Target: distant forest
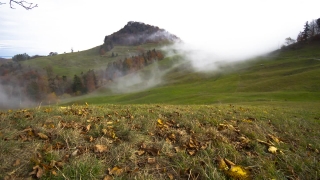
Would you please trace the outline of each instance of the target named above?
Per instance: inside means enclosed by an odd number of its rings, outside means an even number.
[[[77,74],[72,77],[60,76],[54,74],[52,66],[48,66],[43,69],[38,69],[31,67],[27,67],[23,66],[19,63],[22,59],[27,60],[31,58],[26,54],[19,55],[16,61],[4,63],[0,67],[0,93],[6,94],[7,98],[13,101],[19,101],[19,103],[30,102],[42,102],[43,104],[56,103],[59,99],[89,93],[102,86],[108,86],[108,83],[114,81],[118,78],[137,71],[151,64],[164,58],[163,53],[154,49],[142,53],[139,55],[117,60],[109,63],[104,70],[96,70],[90,69],[86,72],[82,72],[81,74]]]

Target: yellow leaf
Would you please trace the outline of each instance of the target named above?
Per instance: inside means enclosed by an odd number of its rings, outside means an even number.
[[[275,154],[276,153],[278,149],[277,148],[273,146],[269,146],[268,151],[271,153]]]
[[[88,106],[90,105],[86,102],[85,101],[86,106]]]
[[[280,142],[280,141],[277,137],[270,134],[267,134],[267,136],[275,142],[279,144]]]
[[[218,166],[220,170],[228,170],[229,168],[223,158],[220,157],[218,160]]]
[[[117,166],[116,166],[110,170],[109,168],[109,173],[110,175],[114,175],[118,176],[122,174],[123,173],[123,169]]]
[[[163,123],[161,119],[158,119],[157,122],[158,125],[161,126],[163,125]]]
[[[235,179],[244,179],[249,178],[249,172],[245,169],[240,166],[236,166],[238,165],[234,166],[230,166],[232,167],[228,170],[224,172],[232,178]]]
[[[38,133],[37,135],[42,139],[48,139],[48,136],[42,133]]]
[[[95,144],[94,151],[96,152],[103,153],[101,152],[106,152],[108,150],[107,146],[103,145],[101,145],[97,144],[96,146]]]

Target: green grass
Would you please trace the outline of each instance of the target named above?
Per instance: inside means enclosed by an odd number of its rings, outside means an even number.
[[[87,102],[91,104],[103,104],[107,103],[118,104],[148,104],[152,103],[173,104],[209,104],[220,103],[281,102],[291,101],[296,102],[319,102],[320,98],[320,78],[317,77],[320,72],[320,56],[318,44],[312,44],[296,50],[285,50],[273,52],[267,56],[262,56],[246,61],[233,64],[226,64],[218,71],[206,72],[194,71],[189,63],[184,61],[182,56],[177,55],[168,57],[154,65],[149,66],[137,73],[142,77],[147,79],[151,76],[155,76],[162,81],[154,87],[140,90],[137,93],[134,89],[146,86],[146,81],[130,86],[126,86],[122,88],[127,90],[125,94],[120,94],[112,91],[113,84],[109,84],[92,94],[77,99],[81,100],[69,100],[69,104]],[[130,81],[132,74],[119,79],[119,81]],[[155,70],[160,69],[161,74]]]
[[[40,68],[45,68],[46,66],[50,66],[53,68],[53,72],[57,75],[62,76],[73,77],[73,75],[78,74],[82,72],[86,72],[90,69],[94,69],[96,70],[101,69],[105,70],[108,64],[109,63],[121,59],[123,60],[124,58],[139,54],[139,49],[144,49],[145,51],[154,49],[155,48],[158,50],[163,44],[159,43],[159,44],[150,43],[148,44],[144,44],[140,46],[115,46],[113,49],[102,56],[99,55],[99,46],[84,51],[78,52],[60,54],[55,56],[48,56],[34,59],[22,62],[22,65],[35,67]],[[113,51],[114,54],[119,54],[115,57],[111,57]]]
[[[292,50],[283,50],[232,65],[227,64],[219,71],[203,73],[192,70],[188,62],[183,61],[183,55],[171,56],[138,72],[144,81],[125,87],[133,92],[121,93],[113,91],[111,87],[118,84],[111,84],[93,93],[64,101],[59,105],[33,108],[27,110],[5,111],[0,112],[0,163],[0,179],[23,179],[41,174],[41,179],[101,179],[105,178],[124,179],[230,179],[230,171],[219,168],[221,158],[225,158],[246,169],[251,179],[319,179],[319,170],[320,104],[320,54],[318,43],[311,43]],[[97,48],[86,51],[24,62],[31,65],[39,63],[42,67],[53,62],[54,69],[62,75],[68,71],[60,65],[64,62],[59,58],[78,59],[80,68],[74,70],[79,72],[91,66],[89,59],[97,58],[97,63],[104,65],[113,60],[109,57],[101,57],[96,54]],[[145,90],[135,91],[133,90],[146,85],[146,78],[155,73],[162,82]],[[124,56],[128,49],[134,51],[135,47],[116,47],[120,56]],[[268,152],[270,144],[279,150],[275,153]],[[132,74],[118,80],[130,81]],[[43,62],[53,57],[52,62]],[[148,44],[145,49],[155,46]],[[72,60],[67,67],[72,67]]]
[[[228,173],[220,169],[218,161],[219,157],[228,159],[242,167],[247,167],[251,178],[256,179],[284,179],[288,178],[301,179],[319,179],[319,151],[320,147],[318,141],[320,124],[319,123],[320,114],[318,110],[320,103],[308,104],[296,104],[291,102],[286,104],[271,104],[257,105],[251,104],[245,105],[233,104],[197,105],[166,105],[162,104],[142,105],[98,105],[59,107],[47,107],[24,110],[1,112],[0,119],[0,159],[2,163],[0,170],[0,178],[18,179],[31,177],[35,167],[40,168],[43,172],[38,176],[42,179],[100,179],[107,177],[117,179],[213,179],[227,179]],[[283,153],[269,153],[267,145],[259,143],[259,140],[270,142]],[[271,139],[269,135],[276,137],[282,142],[277,142]],[[103,149],[97,150],[96,145],[101,145]],[[40,137],[39,133],[45,134],[47,138]],[[248,140],[242,142],[241,137]]]

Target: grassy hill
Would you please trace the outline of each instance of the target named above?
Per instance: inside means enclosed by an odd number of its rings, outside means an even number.
[[[123,59],[130,56],[139,54],[142,49],[146,50],[150,50],[161,47],[164,44],[160,43],[148,43],[138,46],[115,46],[112,50],[107,52],[105,55],[101,56],[99,54],[99,46],[83,51],[79,52],[67,53],[54,56],[48,56],[34,59],[22,62],[22,65],[35,67],[40,68],[45,68],[46,66],[50,66],[53,68],[53,72],[58,75],[62,76],[73,77],[73,75],[88,71],[90,69],[96,69],[94,70],[102,69],[106,69],[108,63],[119,59]],[[115,57],[111,57],[113,53],[119,55]]]
[[[102,104],[107,103],[118,104],[146,104],[153,103],[176,104],[209,104],[218,103],[271,102],[275,101],[280,102],[292,101],[299,102],[319,102],[320,98],[320,80],[319,76],[320,70],[320,47],[318,43],[312,43],[293,50],[291,49],[275,51],[265,56],[258,57],[247,61],[230,64],[226,64],[218,71],[206,72],[194,71],[189,63],[182,60],[183,57],[176,55],[168,57],[156,64],[149,66],[137,74],[143,77],[147,77],[153,74],[160,77],[161,81],[156,87],[147,89],[139,92],[122,94],[114,93],[107,87],[103,90],[99,90],[95,93],[84,97],[84,99],[73,101],[79,103]],[[130,93],[130,89],[134,90],[137,86],[144,86],[145,81],[129,86],[124,86]],[[166,69],[166,73],[154,73],[155,69]],[[129,79],[132,75],[122,78],[122,80]],[[174,64],[180,64],[177,67],[171,68]]]
[[[291,47],[273,52],[268,55],[233,64],[224,64],[219,71],[207,72],[194,71],[189,62],[183,60],[183,55],[168,56],[163,60],[148,66],[139,72],[122,77],[115,82],[88,95],[74,98],[56,105],[19,110],[0,111],[0,162],[0,179],[160,179],[315,179],[319,179],[319,154],[320,84],[319,76],[320,70],[320,52],[318,43],[311,43],[298,47]],[[52,57],[46,57],[23,62],[27,65],[44,67],[50,63],[60,75],[68,75],[95,67],[95,62],[101,66],[113,60],[110,56],[102,57],[96,55],[97,47],[84,52],[64,54]],[[136,51],[137,47],[118,47],[114,48],[121,57],[132,51]],[[156,46],[153,44],[147,44],[146,49]],[[72,72],[72,67],[77,65],[80,67]]]

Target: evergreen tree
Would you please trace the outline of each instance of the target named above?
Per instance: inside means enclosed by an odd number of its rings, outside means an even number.
[[[82,82],[80,78],[81,77],[79,77],[76,75],[74,75],[73,83],[72,88],[73,92],[75,93],[79,93],[79,92],[83,93],[84,91],[83,83]]]
[[[305,42],[309,37],[310,27],[308,21],[307,21],[304,27],[304,29],[302,37]]]

